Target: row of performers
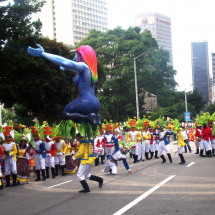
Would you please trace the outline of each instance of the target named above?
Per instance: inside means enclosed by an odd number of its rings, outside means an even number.
[[[50,127],[46,127],[44,133],[45,137],[43,141],[42,141],[38,132],[35,127],[32,127],[33,142],[34,148],[30,142],[28,142],[28,138],[24,137],[21,138],[20,144],[16,145],[13,141],[13,138],[9,129],[12,128],[7,126],[5,128],[4,137],[5,141],[0,148],[0,156],[3,166],[0,161],[0,177],[1,179],[0,189],[3,188],[1,185],[3,185],[2,180],[2,174],[3,172],[3,177],[6,181],[6,187],[15,186],[21,182],[30,182],[30,167],[34,165],[37,178],[35,181],[45,180],[50,177],[49,175],[50,169],[52,174],[52,178],[58,177],[59,169],[61,170],[61,175],[65,177],[65,173],[72,174],[76,172],[80,165],[80,160],[70,160],[78,151],[80,144],[77,136],[74,141],[69,139],[69,137],[64,140],[61,139],[61,137],[55,136],[52,141],[51,135],[51,131],[52,132]],[[108,130],[106,135],[103,135],[105,130],[101,129],[101,136],[95,138],[94,143],[95,144],[91,143],[92,149],[94,153],[96,167],[99,163],[99,157],[101,157],[101,163],[104,164],[105,155],[110,156],[114,147],[113,135]],[[116,130],[114,137],[118,138],[122,140],[122,138]],[[13,180],[13,184],[10,186],[10,180]]]
[[[29,181],[30,174],[26,157],[35,158],[35,164],[37,176],[36,181],[40,181],[40,169],[42,173],[42,181],[49,177],[49,168],[51,168],[52,176],[53,178],[58,175],[58,165],[62,166],[61,167],[63,177],[65,173],[74,173],[79,165],[80,166],[77,175],[79,180],[84,188],[83,192],[89,189],[85,179],[91,179],[99,182],[99,187],[101,188],[104,180],[96,176],[90,176],[90,171],[94,162],[99,156],[103,157],[104,149],[107,156],[107,159],[104,170],[105,173],[109,172],[112,174],[117,174],[117,161],[122,160],[125,167],[130,173],[132,173],[126,160],[126,152],[131,151],[133,155],[135,164],[139,160],[144,160],[145,150],[147,159],[150,159],[148,157],[149,147],[151,150],[151,159],[153,155],[155,151],[155,157],[158,158],[158,151],[163,163],[167,162],[163,154],[165,152],[167,153],[170,163],[172,163],[172,159],[168,147],[167,135],[173,135],[173,131],[164,131],[162,127],[149,133],[148,128],[141,132],[136,131],[135,125],[131,125],[131,131],[126,134],[128,144],[132,142],[134,143],[131,148],[120,147],[118,140],[123,138],[117,133],[117,130],[115,135],[111,134],[110,130],[106,130],[106,134],[96,138],[94,144],[89,146],[89,152],[86,142],[79,145],[69,143],[69,139],[63,140],[55,138],[53,142],[50,136],[50,130],[44,141],[40,140],[38,132],[33,131],[32,133],[34,137],[35,153],[32,153],[32,147],[27,145],[25,137],[21,140],[18,150],[14,142],[12,142],[12,138],[9,132],[5,132],[5,143],[2,145],[4,150],[0,150],[0,154],[5,156],[4,166],[5,166],[4,172],[6,180],[6,186],[10,186],[10,175],[12,172],[13,180],[13,185],[16,185],[16,180],[21,181]],[[179,128],[177,137],[178,141],[178,153],[181,159],[181,164],[184,164],[185,162],[182,152],[183,147],[186,145],[183,139],[183,134]],[[91,154],[93,150],[97,158],[93,157],[88,157],[89,153]],[[76,138],[79,142],[81,138],[80,134]],[[81,163],[80,162],[79,158],[82,158]],[[100,134],[103,134],[102,129]]]
[[[85,178],[99,182],[99,187],[101,188],[103,184],[103,179],[89,174],[96,159],[97,158],[88,156],[94,151],[95,155],[99,156],[100,152],[104,153],[104,150],[100,150],[100,148],[105,148],[106,153],[110,151],[109,145],[114,145],[115,150],[108,158],[105,168],[105,172],[110,172],[111,168],[113,170],[113,174],[117,174],[116,165],[117,167],[116,161],[120,159],[124,159],[124,163],[128,171],[131,172],[127,163],[125,153],[123,153],[129,149],[120,150],[117,137],[122,139],[123,138],[116,134],[115,136],[109,134],[95,138],[95,144],[82,143],[79,141],[83,138],[77,133],[76,140],[78,144],[70,142],[68,137],[65,141],[55,137],[53,142],[51,135],[51,131],[46,129],[45,138],[42,142],[38,132],[36,129],[32,130],[34,149],[28,141],[26,137],[22,137],[19,145],[18,146],[13,142],[13,138],[9,130],[5,127],[4,137],[5,141],[0,148],[0,157],[3,158],[4,169],[3,173],[6,180],[6,187],[16,186],[18,182],[30,182],[30,175],[29,160],[35,159],[35,166],[37,177],[35,181],[45,181],[49,176],[49,170],[51,169],[53,179],[58,175],[58,166],[61,166],[62,176],[66,173],[75,173],[78,168],[77,176],[84,189],[80,192],[89,192],[88,186],[85,180]],[[3,189],[2,175],[0,175],[0,187]],[[110,143],[108,141],[109,136],[112,136]],[[10,186],[10,180],[13,180],[13,184]],[[43,174],[41,179],[40,171]],[[101,145],[99,142],[101,139]],[[103,131],[101,131],[102,135]]]
[[[213,123],[209,123],[208,125],[197,125],[195,133],[195,137],[196,153],[194,154],[199,154],[199,156],[204,157],[210,157],[215,156],[215,134],[213,134]],[[205,150],[205,154],[204,156],[204,152]]]

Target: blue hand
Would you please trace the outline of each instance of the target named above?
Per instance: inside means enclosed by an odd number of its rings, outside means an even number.
[[[30,47],[28,47],[28,50],[27,50],[30,55],[34,57],[41,57],[41,55],[44,51],[43,47],[38,44],[35,45],[39,48],[35,49]]]

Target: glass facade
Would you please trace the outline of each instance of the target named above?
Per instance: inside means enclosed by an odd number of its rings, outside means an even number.
[[[213,82],[211,83],[215,83],[215,53],[212,53],[212,68],[213,78]]]
[[[143,13],[135,16],[135,26],[137,26],[141,28],[141,32],[142,32],[146,29],[150,30],[153,37],[157,40],[159,47],[161,47],[165,50],[169,51],[170,55],[170,60],[169,65],[173,65],[172,43],[171,24],[171,18],[167,16],[157,13]]]
[[[198,91],[203,93],[203,97],[204,99],[207,103],[208,105],[209,99],[209,68],[208,49],[208,42],[206,41],[201,41],[197,42],[192,42],[191,44],[192,64],[192,73],[193,89],[198,89]]]

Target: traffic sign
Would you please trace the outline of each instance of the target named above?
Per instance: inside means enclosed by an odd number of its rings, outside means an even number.
[[[185,112],[185,121],[190,121],[190,112]]]

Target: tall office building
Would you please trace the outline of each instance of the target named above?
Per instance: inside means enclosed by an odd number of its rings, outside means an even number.
[[[209,100],[209,68],[208,49],[208,42],[206,41],[196,41],[198,42],[193,42],[191,43],[191,47],[192,75],[193,89],[198,89],[199,93],[203,92],[203,97],[207,104],[208,104]]]
[[[95,29],[104,32],[108,30],[107,5],[107,0],[46,0],[46,3],[40,12],[36,14],[35,18],[40,18],[43,24],[42,31],[42,35],[51,39],[55,39],[57,42],[61,42],[72,45],[77,45],[82,39],[88,35],[91,29]]]
[[[170,17],[157,13],[153,12],[151,13],[145,13],[139,14],[135,16],[135,26],[137,26],[141,28],[141,32],[142,32],[146,29],[150,30],[152,34],[153,37],[157,40],[159,47],[161,47],[165,50],[169,51],[170,55],[170,61],[169,65],[173,65],[172,43],[171,26],[171,19]]]
[[[215,83],[215,53],[212,53],[212,69],[213,79],[213,83]]]

